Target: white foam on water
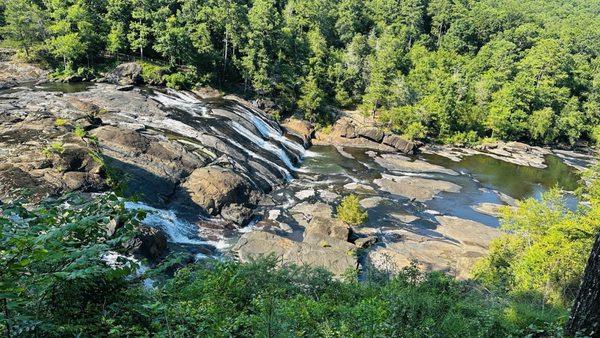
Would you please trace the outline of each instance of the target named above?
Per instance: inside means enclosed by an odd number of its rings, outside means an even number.
[[[298,170],[293,164],[291,160],[287,154],[283,149],[260,137],[253,133],[249,130],[237,122],[233,121],[230,121],[230,124],[234,130],[235,130],[250,141],[266,151],[270,152],[282,160],[287,167],[292,170]]]
[[[197,226],[178,218],[172,210],[168,210],[158,209],[139,202],[125,202],[125,208],[131,210],[139,210],[147,212],[145,219],[141,221],[147,225],[161,229],[168,235],[171,242],[181,244],[187,244],[198,245],[205,244],[208,242],[197,238]]]
[[[283,145],[287,147],[295,150],[304,157],[305,150],[302,145],[291,140],[286,137],[279,131],[274,128],[266,122],[257,116],[251,113],[250,117],[252,122],[260,133],[265,137],[279,141]]]
[[[227,142],[237,147],[246,153],[246,154],[255,159],[258,159],[262,161],[270,164],[276,168],[283,174],[285,178],[289,181],[293,178],[291,174],[288,170],[277,164],[252,151],[242,146],[242,145],[235,141],[230,138],[231,139],[227,139]],[[214,127],[210,128],[214,129]]]
[[[155,92],[152,97],[153,99],[167,107],[178,108],[185,108],[186,111],[195,113],[200,116],[206,118],[212,118],[208,112],[208,108],[204,106],[202,102],[190,94],[188,93],[168,90],[167,94],[160,92]]]

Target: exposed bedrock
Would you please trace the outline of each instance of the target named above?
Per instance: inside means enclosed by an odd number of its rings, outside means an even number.
[[[328,144],[338,146],[348,147],[367,148],[381,151],[394,152],[399,152],[405,154],[414,154],[418,147],[418,144],[412,141],[406,139],[398,135],[386,132],[383,129],[366,125],[357,125],[356,121],[350,117],[344,116],[337,120],[332,129],[326,133],[322,131],[317,132],[315,136],[314,144]]]
[[[134,87],[128,91],[121,91],[117,85],[97,84],[85,91],[73,93],[63,93],[24,88],[0,96],[0,195],[3,199],[18,195],[17,189],[29,188],[37,198],[73,191],[101,192],[113,187],[121,188],[126,196],[135,197],[153,206],[174,209],[188,218],[207,216],[221,216],[227,221],[240,225],[246,224],[252,217],[252,209],[262,194],[284,183],[295,175],[295,165],[301,160],[304,150],[303,144],[284,137],[278,124],[268,119],[265,114],[240,99],[202,100],[190,92],[161,91]],[[137,70],[124,65],[114,80],[120,84],[136,83]]]

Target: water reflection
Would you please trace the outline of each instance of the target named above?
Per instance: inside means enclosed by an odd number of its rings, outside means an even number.
[[[539,198],[541,193],[555,186],[571,192],[577,188],[581,177],[573,168],[566,165],[557,157],[549,154],[546,158],[547,168],[543,169],[513,164],[483,155],[466,156],[459,162],[452,161],[444,157],[426,154],[422,156],[429,162],[440,165],[457,171],[470,173],[473,177],[487,187],[495,189],[514,198],[521,199],[529,197]]]

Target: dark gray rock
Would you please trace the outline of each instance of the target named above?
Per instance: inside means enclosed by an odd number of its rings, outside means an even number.
[[[227,204],[223,206],[220,214],[225,220],[230,221],[239,226],[245,226],[250,222],[253,217],[253,211],[251,208],[244,206],[240,204]]]
[[[414,154],[417,145],[413,142],[405,139],[397,135],[389,134],[384,137],[382,141],[384,144],[392,146],[400,152],[404,154]]]
[[[356,132],[356,130],[353,124],[347,120],[343,120],[335,126],[338,128],[341,137],[352,139],[357,137],[358,136]]]
[[[118,66],[110,73],[104,78],[107,82],[123,86],[134,85],[138,85],[142,83],[142,79],[141,75],[142,69],[141,65],[135,62],[131,62],[127,63],[124,63]]]
[[[116,88],[119,91],[129,91],[133,90],[134,86],[132,85],[122,85],[124,86],[120,86]]]
[[[356,131],[357,134],[362,137],[380,143],[383,141],[384,137],[384,132],[378,128],[372,127],[365,127],[363,128],[358,128]]]
[[[157,261],[164,256],[168,249],[167,236],[162,230],[146,226],[141,226],[138,235],[134,240],[134,251],[140,255],[153,261]]]

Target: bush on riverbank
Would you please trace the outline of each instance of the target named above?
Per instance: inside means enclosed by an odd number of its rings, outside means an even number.
[[[363,283],[354,279],[336,280],[326,271],[296,267],[276,268],[276,260],[267,259],[247,264],[224,261],[208,261],[188,265],[171,275],[182,260],[174,257],[145,273],[136,272],[136,262],[127,258],[127,249],[143,214],[129,213],[113,195],[104,195],[89,200],[74,196],[46,202],[28,211],[21,203],[4,204],[0,216],[0,267],[0,329],[18,336],[142,336],[147,335],[170,336],[194,335],[211,336],[267,336],[275,334],[294,336],[363,337],[375,334],[381,336],[465,336],[520,335],[539,329],[556,330],[564,318],[564,310],[548,308],[544,310],[481,291],[475,284],[457,281],[441,273],[421,274],[413,267],[390,279],[387,275],[373,271],[367,273]],[[143,287],[145,278],[153,278],[153,287]]]

